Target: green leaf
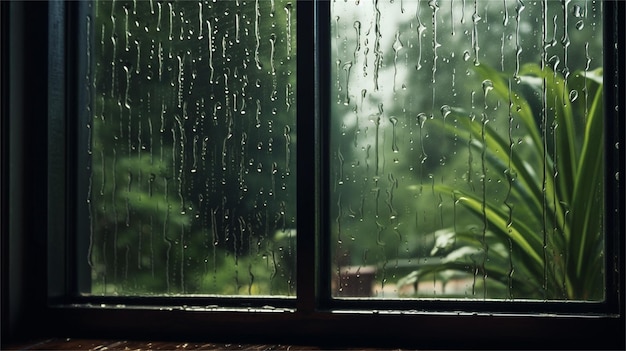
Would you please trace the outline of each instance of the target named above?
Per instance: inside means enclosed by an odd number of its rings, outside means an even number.
[[[507,81],[501,73],[484,66],[475,68],[483,79],[489,79],[493,85],[493,92],[501,101],[510,103],[509,118],[516,119],[528,134],[528,149],[525,154],[514,152],[512,142],[492,127],[486,114],[480,119],[471,118],[470,114],[458,108],[451,109],[457,124],[439,122],[449,135],[462,139],[481,152],[481,161],[485,170],[509,182],[509,193],[506,200],[488,199],[473,192],[444,185],[435,185],[436,191],[450,195],[482,221],[482,236],[462,230],[455,233],[455,247],[451,249],[445,246],[433,248],[432,254],[446,253],[440,264],[421,267],[411,279],[452,269],[469,275],[468,263],[473,264],[474,269],[484,269],[484,274],[502,282],[508,281],[516,295],[534,296],[546,298],[601,299],[603,274],[602,268],[603,160],[604,139],[603,135],[602,86],[601,70],[580,73],[567,80],[548,68],[543,70],[537,65],[524,65],[519,84]],[[529,102],[513,90],[514,85],[531,87],[539,98],[539,117],[535,116]],[[585,99],[569,101],[570,88],[585,91]],[[494,260],[489,264],[477,264],[488,251]],[[533,230],[532,219],[539,219],[542,230]],[[510,243],[510,252],[500,249],[503,243]],[[594,98],[588,107],[587,93]]]

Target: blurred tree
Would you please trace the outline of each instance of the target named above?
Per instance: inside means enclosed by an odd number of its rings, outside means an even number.
[[[93,13],[89,30],[92,35],[90,60],[93,121],[90,150],[92,171],[89,191],[92,235],[89,257],[95,294],[161,294],[184,293],[240,294],[293,294],[295,290],[294,241],[275,238],[277,233],[295,228],[295,74],[295,7],[287,1],[100,1],[90,4]]]

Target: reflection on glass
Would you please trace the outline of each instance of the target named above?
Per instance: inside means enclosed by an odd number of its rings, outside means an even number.
[[[598,300],[604,299],[603,214],[602,14],[600,1],[521,1],[517,0],[435,1],[398,1],[338,1],[331,4],[332,81],[331,174],[332,287],[334,297],[511,299]]]
[[[246,295],[295,295],[295,136],[296,132],[295,117],[295,7],[289,1],[270,1],[180,1],[99,1],[91,4],[86,28],[89,37],[90,141],[88,152],[90,158],[88,199],[90,235],[87,259],[91,274],[91,295],[191,294]]]

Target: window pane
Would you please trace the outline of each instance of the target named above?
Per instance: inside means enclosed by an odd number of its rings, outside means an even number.
[[[91,4],[87,27],[89,42],[88,76],[90,93],[89,187],[87,191],[89,218],[89,246],[78,249],[86,251],[91,283],[87,293],[99,295],[193,294],[290,296],[295,294],[295,232],[296,74],[295,6],[289,1],[99,1]]]
[[[331,104],[331,198],[329,203],[332,232],[332,271],[334,297],[425,298],[600,300],[604,298],[604,236],[602,68],[602,2],[577,0],[567,1],[471,0],[429,1],[404,0],[400,1],[338,1],[331,4],[332,77]]]

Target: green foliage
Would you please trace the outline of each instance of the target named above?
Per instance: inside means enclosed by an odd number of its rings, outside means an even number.
[[[89,18],[90,47],[88,87],[90,91],[89,200],[90,227],[89,250],[85,250],[92,277],[91,293],[128,295],[175,294],[292,295],[295,291],[295,240],[278,235],[296,226],[295,202],[295,100],[296,74],[295,6],[289,1],[236,2],[232,1],[97,1],[87,5],[93,10]]]
[[[453,271],[463,273],[481,285],[483,298],[603,300],[603,160],[603,146],[602,71],[582,72],[566,78],[548,68],[542,69],[535,64],[522,66],[518,81],[507,80],[506,76],[483,65],[475,68],[482,78],[485,97],[493,94],[501,105],[509,107],[509,125],[508,136],[493,126],[486,112],[479,118],[459,108],[453,108],[451,117],[456,123],[439,122],[450,136],[461,138],[480,154],[483,174],[493,175],[508,186],[504,199],[491,196],[488,179],[482,178],[478,191],[441,184],[435,185],[436,192],[452,198],[455,204],[475,215],[476,224],[463,229],[455,228],[438,231],[431,255],[440,258],[437,264],[425,265],[399,280],[399,286],[414,284],[433,276]],[[526,137],[518,141],[512,137],[512,129],[519,129]]]

